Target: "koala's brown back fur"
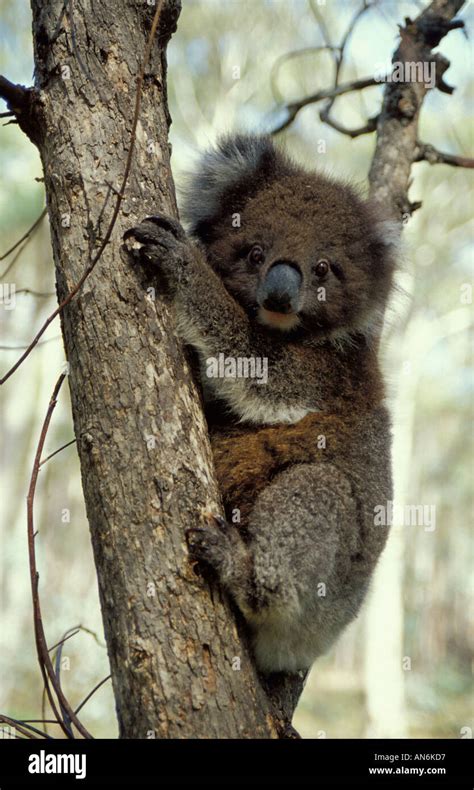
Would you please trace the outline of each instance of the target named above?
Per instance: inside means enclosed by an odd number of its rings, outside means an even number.
[[[244,532],[257,496],[277,474],[291,466],[308,463],[332,463],[346,456],[346,464],[342,465],[350,468],[358,458],[361,469],[363,458],[363,450],[367,451],[367,431],[380,426],[371,425],[367,419],[370,412],[362,413],[351,419],[335,415],[310,414],[295,424],[273,426],[258,428],[254,426],[236,426],[225,431],[211,432],[211,442],[217,478],[228,517],[231,518],[233,509],[238,508],[239,516],[237,524]]]

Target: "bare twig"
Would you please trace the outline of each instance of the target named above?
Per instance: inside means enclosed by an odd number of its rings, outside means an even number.
[[[45,214],[46,208],[44,211],[27,232],[16,244],[1,257],[3,259],[16,249],[17,245],[21,245],[4,271],[0,276],[0,279],[4,279],[11,270],[32,238],[40,224]]]
[[[43,686],[41,702],[41,708],[42,718],[44,719],[45,723],[44,727],[47,734],[48,730],[46,715],[46,707],[47,699],[46,688],[46,684],[43,685]],[[57,718],[54,723],[58,724]]]
[[[25,349],[30,347],[23,345],[15,346],[1,345],[0,350],[4,350],[8,351]],[[47,344],[54,341],[61,340],[61,335],[58,335],[51,338],[42,341],[37,345],[42,345]]]
[[[74,298],[96,266],[110,240],[122,203],[131,167],[141,104],[141,96],[143,83],[145,76],[145,71],[148,64],[154,39],[160,18],[163,0],[159,0],[156,8],[139,75],[137,76],[135,103],[129,147],[124,173],[119,190],[117,194],[114,209],[107,230],[98,250],[89,263],[80,279],[58,306],[48,317],[25,351],[3,377],[0,381],[0,385],[5,383],[29,355],[51,323],[70,301]]]
[[[353,138],[375,131],[377,127],[378,115],[372,117],[368,119],[367,123],[360,127],[352,128],[345,127],[330,116],[328,107],[326,107],[320,111],[320,119],[325,123],[340,133]]]
[[[324,17],[319,8],[317,4],[313,0],[309,0],[309,5],[312,12],[318,24],[324,42],[328,48],[332,48],[331,37],[329,31],[326,25]]]
[[[0,279],[4,280],[20,257],[23,251],[29,243],[31,237],[27,238],[18,250],[4,271],[0,276]]]
[[[334,87],[338,87],[345,55],[346,48],[358,22],[365,12],[375,5],[363,0],[362,4],[359,9],[355,12],[346,30],[339,47],[331,47],[335,62]],[[365,125],[352,129],[344,126],[332,118],[330,114],[332,108],[337,97],[333,96],[329,100],[320,113],[320,119],[325,123],[341,133],[352,138],[358,137],[363,134],[370,133],[376,129],[377,117],[369,119]],[[322,35],[327,44],[330,42],[329,35],[323,16],[320,11],[312,7],[314,14],[317,20]]]
[[[374,77],[368,77],[351,81],[332,88],[323,89],[317,92],[285,106],[286,116],[282,122],[269,131],[270,133],[276,135],[288,127],[293,122],[300,110],[309,105],[330,98],[335,98],[344,94],[374,86],[380,86],[381,80]]]
[[[25,720],[19,720],[0,714],[0,722],[4,722],[9,725],[17,729],[31,739],[35,739],[35,736],[31,733],[35,733],[39,735],[44,738],[52,738],[44,732],[32,726]]]
[[[35,723],[52,724],[57,725],[56,721],[52,719],[21,719],[22,723]]]
[[[366,0],[363,1],[360,7],[354,14],[348,26],[345,34],[339,48],[339,59],[337,73],[338,76],[342,66],[346,47],[355,30],[357,24],[360,19],[365,13],[376,5],[376,2],[371,3]]]
[[[111,675],[109,674],[99,682],[83,700],[76,709],[75,712],[77,714],[98,689],[108,680],[111,678]]]
[[[315,54],[319,52],[333,50],[334,48],[328,45],[319,45],[321,46],[308,47],[286,53],[283,54],[276,59],[272,66],[270,74],[270,83],[273,96],[275,101],[279,103],[283,103],[283,96],[278,87],[277,82],[278,73],[282,65],[290,60],[310,54]]]
[[[75,629],[69,629],[69,630],[64,637],[52,646],[48,648],[48,652],[51,652],[59,646],[63,644],[68,640],[74,636],[80,631],[80,627],[76,627]],[[44,461],[39,464],[41,465]]]
[[[64,644],[68,636],[76,634],[77,630],[73,629],[69,629],[60,641],[56,650],[54,664],[56,678],[59,688],[61,685],[60,675],[61,669],[61,661]],[[60,703],[61,712],[63,717],[63,721],[68,730],[70,738],[74,739],[75,737],[71,726],[72,722],[68,714],[68,710]],[[48,651],[48,653],[52,651]]]
[[[66,636],[50,647],[48,649],[49,653],[53,650],[59,645],[63,643],[74,636],[81,631],[87,634],[92,636],[94,640],[100,647],[104,648],[106,647],[105,643],[101,642],[97,635],[95,631],[86,627],[81,624],[72,628],[68,631]]]
[[[97,645],[98,645],[103,648],[106,648],[106,644],[100,640],[97,634],[94,630],[88,628],[82,625],[79,625],[78,628],[85,633],[86,633],[92,636]]]
[[[274,95],[278,92],[275,82],[275,76],[280,66],[286,59],[313,51],[320,51],[325,50],[331,53],[334,63],[334,70],[333,87],[316,92],[300,100],[289,103],[282,108],[282,119],[270,130],[270,134],[278,134],[289,126],[294,120],[300,110],[309,105],[327,99],[329,100],[320,113],[321,120],[342,133],[352,137],[371,132],[376,128],[376,119],[372,118],[364,125],[355,129],[350,129],[333,120],[330,116],[330,111],[337,97],[353,91],[380,84],[381,79],[369,78],[356,79],[349,83],[339,84],[341,70],[347,45],[361,16],[374,5],[364,0],[360,8],[355,12],[339,46],[333,45],[323,16],[315,4],[310,0],[310,6],[320,29],[324,44],[317,47],[304,49],[281,56],[273,65],[271,77],[272,90]]]
[[[430,144],[417,142],[417,145],[413,162],[427,161],[430,164],[438,164],[440,163],[450,165],[455,167],[470,168],[474,168],[474,159],[440,151]]]
[[[46,206],[41,213],[35,221],[31,226],[20,239],[16,240],[18,241],[4,253],[0,257],[0,261],[5,259],[7,257],[26,239],[32,234],[40,224],[47,212]]]
[[[60,447],[40,462],[39,466],[41,466],[53,457],[64,449],[76,443],[77,440],[74,438]],[[74,633],[79,633],[77,632],[81,629],[79,627]],[[62,643],[60,642],[59,641],[58,645]],[[71,636],[73,635],[75,634],[71,634]],[[60,641],[64,641],[66,640],[62,640]]]
[[[61,711],[66,711],[70,720],[85,739],[92,737],[76,716],[62,690],[49,655],[42,620],[38,586],[39,576],[36,564],[33,511],[34,499],[41,457],[47,433],[59,392],[66,375],[64,372],[59,377],[52,394],[42,428],[34,461],[27,498],[27,524],[29,563],[33,605],[35,638],[38,660],[43,678],[47,695],[54,714],[66,737],[71,737],[69,727],[60,715],[50,685],[52,686],[59,702]]]
[[[15,291],[16,295],[21,294],[32,295],[30,296],[41,298],[48,298],[56,295],[55,292],[38,292],[28,288],[23,288]]]

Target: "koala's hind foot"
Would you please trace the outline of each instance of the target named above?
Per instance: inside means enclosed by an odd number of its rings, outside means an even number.
[[[221,581],[229,589],[238,602],[246,593],[248,582],[250,563],[248,550],[237,528],[227,522],[220,516],[212,514],[206,514],[206,526],[191,528],[186,531],[186,537],[189,550],[192,557],[205,562],[213,568]]]

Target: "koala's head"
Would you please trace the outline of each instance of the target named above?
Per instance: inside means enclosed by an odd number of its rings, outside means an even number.
[[[394,243],[398,234],[394,223],[381,221],[373,207],[359,197],[352,187],[317,173],[305,171],[277,149],[269,136],[240,136],[222,139],[216,149],[205,153],[195,174],[190,179],[184,201],[182,213],[191,234],[205,245],[209,262],[222,279],[226,288],[255,321],[275,330],[327,335],[368,330],[380,323],[391,287],[394,268]]]

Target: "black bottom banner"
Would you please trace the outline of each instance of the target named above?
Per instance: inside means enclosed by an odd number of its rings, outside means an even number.
[[[2,739],[0,743],[0,789],[5,790],[11,787],[95,786],[108,783],[124,787],[136,780],[169,786],[193,786],[222,787],[227,785],[262,786],[329,786],[398,787],[402,784],[419,788],[434,788],[444,786],[472,789],[472,743],[468,740],[290,740],[286,741],[244,740],[36,740]]]

